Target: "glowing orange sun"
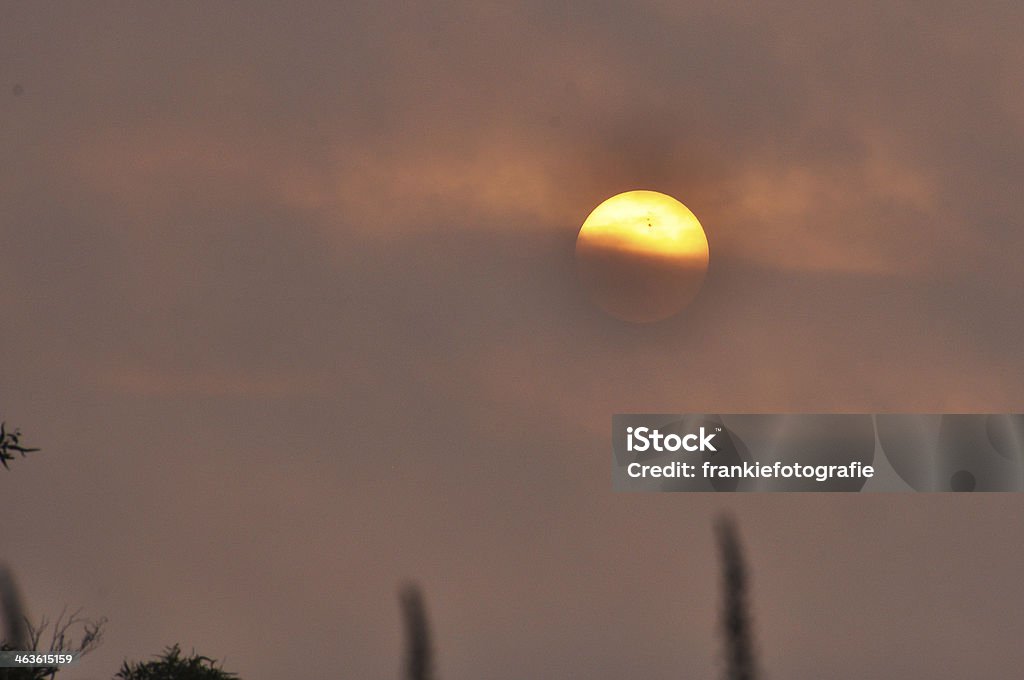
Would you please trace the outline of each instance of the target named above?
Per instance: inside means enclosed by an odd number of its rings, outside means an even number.
[[[658,321],[674,315],[690,304],[699,291],[707,270],[709,259],[708,243],[704,230],[694,214],[684,204],[669,196],[655,191],[637,190],[618,194],[604,201],[593,210],[584,222],[577,238],[575,251],[579,277],[595,302],[608,313],[622,320],[639,323]]]

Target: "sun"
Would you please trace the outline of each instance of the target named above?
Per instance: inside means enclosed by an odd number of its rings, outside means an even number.
[[[697,218],[685,205],[668,195],[649,190],[633,190],[613,196],[596,207],[584,221],[576,242],[576,259],[580,278],[595,302],[611,315],[623,320],[641,323],[663,320],[679,312],[694,299],[702,285],[709,264],[709,248],[705,232]]]

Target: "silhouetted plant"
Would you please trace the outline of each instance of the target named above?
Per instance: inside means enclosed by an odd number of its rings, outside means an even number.
[[[29,632],[23,604],[12,574],[6,566],[0,565],[0,602],[4,624],[3,636],[0,640],[0,651],[28,651]],[[52,675],[52,669],[34,668],[9,668],[0,670],[0,680],[44,680]]]
[[[407,649],[406,658],[406,676],[408,680],[433,680],[433,652],[431,644],[429,626],[424,601],[419,588],[414,585],[408,585],[401,591],[401,601],[405,624]]]
[[[37,625],[27,621],[29,644],[29,650],[55,653],[62,652],[73,652],[78,656],[82,656],[96,649],[102,642],[107,619],[103,617],[94,620],[81,616],[81,608],[68,614],[66,606],[52,623],[52,632],[47,636],[47,631],[51,624],[44,616]],[[43,641],[48,637],[49,641]]]
[[[52,623],[44,617],[38,624],[34,624],[28,619],[12,574],[8,568],[0,566],[0,599],[5,627],[4,636],[0,642],[0,649],[46,653],[74,652],[78,657],[89,653],[101,644],[106,618],[92,620],[81,616],[81,609],[68,614],[66,607]],[[0,669],[0,680],[43,680],[54,677],[59,667],[44,667],[46,668]]]
[[[755,680],[757,674],[753,648],[751,626],[747,598],[747,575],[737,531],[734,523],[729,517],[722,517],[716,525],[723,569],[724,609],[723,621],[726,645],[727,669],[726,676],[728,680]]]
[[[182,656],[179,644],[167,648],[163,654],[153,661],[129,664],[126,660],[115,677],[121,680],[226,680],[237,678],[236,674],[228,672],[217,666],[217,661],[194,653],[187,657]]]
[[[0,641],[11,649],[19,650],[28,648],[29,640],[28,621],[20,594],[11,571],[4,565],[0,565],[0,603],[4,624],[3,635]]]
[[[38,626],[27,623],[28,636],[26,641],[12,643],[6,640],[0,643],[0,650],[51,653],[73,652],[79,658],[95,649],[101,642],[106,619],[93,620],[80,617],[78,611],[66,617],[66,612],[62,612],[53,625],[53,631],[47,644],[43,640],[49,622],[44,618]],[[6,669],[0,669],[0,680],[48,680],[53,678],[61,667],[47,667]],[[80,625],[82,629],[81,638],[73,631]]]
[[[22,446],[20,440],[21,434],[19,430],[8,431],[4,422],[0,422],[0,463],[4,468],[9,470],[8,461],[16,460],[14,453],[19,453],[23,457],[28,453],[34,452],[40,450],[37,448],[29,448]]]

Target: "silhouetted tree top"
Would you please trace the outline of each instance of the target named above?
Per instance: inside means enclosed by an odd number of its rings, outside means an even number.
[[[35,448],[29,448],[22,446],[20,439],[21,435],[20,431],[16,429],[12,431],[8,430],[5,422],[0,422],[0,463],[5,469],[9,469],[8,461],[15,460],[16,456],[13,454],[18,453],[23,457],[28,453],[40,450]]]
[[[236,674],[225,671],[217,666],[217,661],[194,653],[187,657],[182,656],[179,645],[175,644],[165,650],[164,654],[152,661],[141,663],[124,662],[121,669],[115,677],[121,680],[229,680],[237,678]]]

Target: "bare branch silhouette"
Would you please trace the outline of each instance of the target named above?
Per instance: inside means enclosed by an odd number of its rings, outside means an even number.
[[[84,655],[94,650],[101,644],[107,619],[103,617],[95,620],[81,616],[81,608],[68,614],[66,606],[53,623],[48,648],[43,645],[43,638],[51,623],[47,618],[43,617],[38,625],[28,623],[29,635],[29,649],[39,651],[58,652],[71,651]],[[80,635],[75,635],[75,630],[80,627],[81,631]]]
[[[723,570],[724,606],[724,629],[726,645],[727,667],[726,680],[756,680],[757,672],[753,648],[751,624],[748,608],[748,589],[747,574],[735,522],[729,517],[722,517],[716,525]]]
[[[411,584],[402,589],[401,596],[401,601],[405,624],[407,649],[406,664],[406,680],[434,680],[433,665],[433,652],[431,644],[429,626],[424,602],[421,592],[417,586]]]

